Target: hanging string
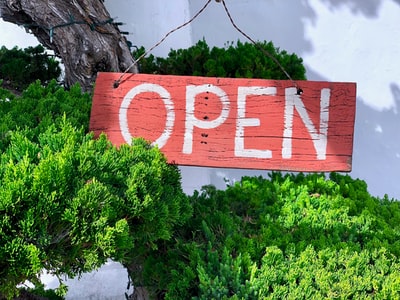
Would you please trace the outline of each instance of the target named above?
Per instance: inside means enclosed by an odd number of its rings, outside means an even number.
[[[123,77],[127,74],[129,70],[133,67],[143,58],[148,54],[155,48],[165,41],[167,37],[176,31],[184,27],[189,24],[197,18],[207,7],[211,2],[213,0],[208,0],[204,6],[194,15],[191,19],[177,27],[168,32],[160,41],[153,46],[147,51],[138,57],[120,76],[114,83],[114,88],[117,88],[120,84],[122,80]]]
[[[267,56],[276,63],[289,80],[293,83],[297,90],[297,94],[299,95],[303,93],[303,91],[298,85],[296,81],[292,79],[292,78],[285,69],[280,63],[277,58],[260,46],[260,44],[255,41],[248,35],[237,26],[232,17],[226,5],[225,0],[215,0],[218,2],[222,2],[225,11],[231,23],[235,29],[250,41],[257,47]]]
[[[261,51],[267,56],[275,63],[276,63],[289,80],[293,83],[297,90],[297,94],[300,95],[304,92],[298,85],[296,81],[292,79],[292,78],[278,60],[277,58],[260,46],[260,44],[255,41],[248,35],[237,26],[232,17],[226,5],[225,0],[214,0],[217,2],[222,2],[225,11],[230,21],[234,28],[256,46]],[[123,78],[129,71],[133,67],[143,58],[147,55],[153,50],[166,40],[167,37],[176,31],[184,27],[189,24],[194,20],[205,10],[212,0],[208,0],[204,6],[189,20],[181,25],[168,32],[160,41],[153,46],[147,51],[138,57],[120,76],[114,83],[114,88],[117,88],[120,84]]]

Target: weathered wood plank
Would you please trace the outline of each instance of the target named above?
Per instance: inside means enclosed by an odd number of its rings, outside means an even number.
[[[126,74],[117,89],[113,87],[114,82],[120,77],[120,73],[99,73],[96,83],[93,100],[90,127],[97,135],[104,131],[115,145],[129,143],[132,137],[142,137],[157,144],[171,162],[182,165],[275,170],[308,171],[351,171],[356,98],[356,83],[341,83],[302,81],[298,83],[304,92],[299,96],[291,81],[252,79],[211,78],[200,77],[135,74]]]

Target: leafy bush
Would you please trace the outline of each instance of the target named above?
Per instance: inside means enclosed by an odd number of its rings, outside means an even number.
[[[24,90],[21,96],[16,96],[9,91],[0,88],[0,150],[4,151],[9,144],[11,132],[19,128],[30,128],[32,133],[32,138],[37,138],[39,134],[47,130],[50,125],[62,121],[64,114],[71,123],[78,128],[83,127],[85,132],[89,132],[89,121],[91,105],[91,94],[83,94],[78,85],[73,86],[67,91],[53,79],[48,85],[44,86],[38,81],[37,81]]]
[[[0,49],[0,79],[3,79],[7,86],[14,89],[23,90],[31,83],[37,80],[46,83],[53,79],[58,79],[61,74],[61,69],[57,60],[47,54],[43,46],[39,45],[35,47],[30,47],[23,49],[16,47],[9,49],[3,46]]]
[[[179,171],[176,166],[169,165],[161,152],[144,141],[139,139],[131,146],[126,145],[116,148],[103,135],[96,139],[88,131],[89,118],[91,102],[89,94],[83,94],[77,85],[66,91],[53,80],[49,85],[43,86],[38,82],[29,86],[20,97],[0,88],[0,124],[1,132],[0,147],[0,295],[10,297],[17,293],[16,285],[28,279],[39,287],[38,274],[44,268],[58,276],[67,274],[72,277],[100,266],[109,258],[125,263],[140,262],[150,249],[156,249],[158,239],[170,239],[173,227],[187,220],[191,210],[187,198],[182,191]],[[65,286],[60,285],[59,294],[65,292]]]
[[[272,173],[269,179],[258,177],[246,177],[224,191],[217,190],[211,186],[204,187],[201,193],[196,192],[191,198],[194,216],[176,233],[174,242],[165,242],[165,252],[161,255],[153,253],[148,263],[154,267],[147,270],[149,279],[161,278],[162,285],[158,286],[167,299],[301,299],[361,298],[394,299],[400,297],[400,202],[375,198],[368,193],[365,182],[334,173],[327,179],[323,174],[297,175]]]
[[[214,47],[210,49],[205,40],[199,42],[195,45],[186,49],[171,50],[167,58],[155,57],[152,54],[144,58],[139,62],[140,66],[140,72],[145,73],[152,73],[176,75],[184,75],[238,78],[236,77],[251,78],[278,79],[288,79],[276,63],[269,57],[262,52],[259,48],[263,49],[275,57],[293,79],[300,80],[305,79],[305,69],[302,63],[302,59],[294,54],[288,54],[285,50],[281,51],[274,46],[272,42],[260,42],[256,45],[249,43],[243,43],[239,41],[235,45],[232,43],[225,48]],[[133,53],[136,58],[140,57],[146,50],[142,47]]]
[[[0,287],[0,294],[13,295],[16,285],[26,280],[37,282],[37,275],[44,268],[57,275],[66,274],[73,276],[100,266],[109,258],[124,262],[131,256],[139,257],[145,255],[148,248],[155,249],[157,239],[170,239],[173,226],[185,221],[190,210],[186,197],[181,190],[179,173],[176,167],[168,164],[160,151],[142,140],[136,140],[133,146],[124,145],[118,149],[110,144],[104,135],[95,140],[91,134],[84,134],[83,130],[77,130],[65,120],[61,124],[49,126],[47,130],[39,135],[37,142],[32,141],[30,130],[12,131],[10,144],[0,156]]]

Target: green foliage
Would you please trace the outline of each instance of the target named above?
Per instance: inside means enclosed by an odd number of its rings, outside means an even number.
[[[158,149],[139,139],[132,146],[124,145],[119,148],[111,145],[104,135],[95,140],[92,135],[76,129],[64,119],[60,124],[53,124],[45,131],[39,135],[37,142],[30,138],[32,134],[28,129],[10,132],[10,144],[0,156],[0,294],[11,296],[15,291],[15,286],[25,280],[35,281],[40,271],[44,268],[57,275],[66,274],[72,276],[99,267],[109,258],[123,262],[131,256],[139,257],[145,255],[148,249],[156,249],[156,241],[169,239],[174,225],[184,222],[190,210],[187,200],[180,187],[180,176],[176,167],[167,164],[165,158]]]
[[[82,93],[78,86],[74,86],[67,92],[54,81],[43,87],[38,81],[31,85],[18,97],[0,88],[0,146],[1,150],[0,165],[0,294],[10,297],[16,293],[16,285],[28,279],[40,287],[37,277],[43,267],[58,276],[65,274],[72,276],[100,267],[109,257],[126,264],[138,261],[151,249],[157,249],[157,241],[171,238],[173,227],[187,220],[191,210],[180,185],[180,173],[176,166],[168,165],[165,158],[158,149],[139,139],[132,146],[124,145],[119,148],[113,147],[104,135],[94,140],[92,134],[87,134],[91,104],[90,95]],[[65,286],[61,285],[59,293],[65,293]]]
[[[16,47],[9,49],[3,46],[0,49],[0,79],[2,79],[8,83],[8,87],[20,90],[25,89],[28,85],[36,80],[40,80],[41,82],[46,83],[53,79],[57,79],[61,74],[61,69],[58,62],[52,57],[45,53],[45,49],[40,45],[34,47],[30,47],[23,49]]]
[[[262,261],[262,265],[251,282],[254,289],[258,291],[258,297],[264,299],[279,299],[284,298],[293,299],[397,299],[400,295],[400,262],[394,255],[389,253],[383,248],[358,251],[352,251],[347,248],[336,250],[329,248],[317,251],[312,246],[308,246],[305,250],[297,255],[290,254],[285,257],[284,252],[277,247],[273,246],[267,248]]]
[[[349,299],[395,299],[400,297],[400,242],[400,202],[374,198],[368,192],[365,182],[335,173],[328,179],[322,174],[303,174],[283,176],[279,173],[272,173],[269,179],[258,177],[247,177],[223,191],[217,190],[211,186],[204,187],[201,193],[195,193],[191,198],[193,217],[175,234],[175,241],[167,243],[165,253],[156,259],[157,254],[152,255],[152,265],[158,267],[153,271],[168,270],[167,279],[163,278],[167,299]]]
[[[300,80],[305,79],[305,69],[302,63],[302,59],[294,54],[288,54],[285,50],[281,51],[274,46],[272,42],[260,42],[256,45],[249,43],[243,43],[239,41],[235,45],[232,43],[223,48],[213,47],[211,50],[204,40],[187,49],[171,50],[167,58],[154,57],[153,55],[143,58],[140,62],[140,71],[143,73],[152,73],[176,75],[186,75],[216,77],[246,78],[280,79],[284,80],[288,79],[276,63],[258,48],[261,48],[277,59],[284,68],[293,79]],[[143,47],[134,52],[136,59],[146,51]]]
[[[73,125],[79,128],[83,126],[85,132],[88,132],[90,111],[91,107],[91,96],[88,94],[82,94],[80,87],[77,85],[72,86],[68,92],[54,80],[44,87],[38,80],[23,91],[22,95],[17,97],[7,90],[0,88],[0,150],[4,151],[9,144],[10,140],[10,133],[18,128],[31,128],[32,138],[37,138],[39,134],[45,131],[52,124],[62,121],[64,114]]]

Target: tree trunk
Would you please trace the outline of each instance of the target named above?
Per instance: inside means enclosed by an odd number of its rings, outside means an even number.
[[[26,30],[34,34],[43,45],[50,49],[54,50],[55,54],[60,57],[65,67],[65,85],[70,86],[78,81],[84,91],[91,91],[98,71],[110,72],[124,72],[130,67],[129,72],[137,73],[136,66],[132,67],[133,60],[126,39],[115,25],[104,5],[102,0],[0,0],[0,15],[6,21],[24,26]]]

